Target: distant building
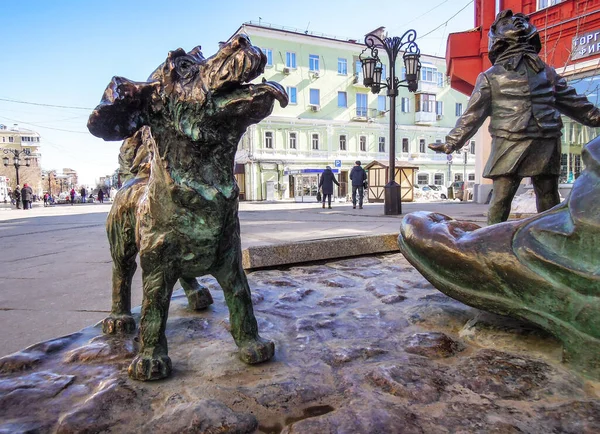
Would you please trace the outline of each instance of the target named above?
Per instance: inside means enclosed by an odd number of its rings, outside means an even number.
[[[268,59],[263,77],[280,83],[288,92],[290,103],[284,110],[276,103],[272,115],[247,130],[238,149],[235,171],[243,200],[265,200],[293,198],[298,201],[313,200],[317,190],[319,173],[329,164],[342,182],[337,195],[348,195],[348,174],[357,159],[365,165],[372,161],[389,159],[389,99],[384,88],[377,96],[364,86],[359,55],[365,47],[363,42],[270,25],[250,22],[242,25],[232,37],[241,33],[247,34],[254,45],[260,47]],[[447,186],[455,180],[474,179],[474,143],[467,148],[466,163],[463,154],[450,163],[446,155],[433,153],[426,145],[443,140],[468,103],[466,96],[450,88],[446,79],[445,58],[421,54],[422,66],[418,92],[414,94],[403,88],[397,98],[396,119],[396,160],[419,167],[413,182]],[[403,72],[403,66],[398,59],[396,71]],[[386,54],[380,53],[383,62],[387,62]],[[389,70],[389,64],[384,64],[384,73]]]
[[[69,168],[63,168],[62,171],[64,176],[66,176],[68,180],[69,184],[69,188],[76,188],[79,186],[78,177],[77,171],[73,169]]]
[[[42,182],[41,169],[40,136],[37,132],[14,125],[9,127],[0,123],[0,149],[5,150],[16,149],[20,151],[24,151],[29,153],[28,155],[24,153],[20,155],[19,180],[20,184],[28,183],[32,188],[35,194],[41,194],[43,189]],[[9,165],[5,167],[4,164],[0,164],[0,175],[8,178],[7,185],[13,190],[16,185],[16,175],[15,168],[13,164],[13,154],[0,151],[0,157],[9,156]],[[28,156],[29,168],[26,164],[26,157]]]

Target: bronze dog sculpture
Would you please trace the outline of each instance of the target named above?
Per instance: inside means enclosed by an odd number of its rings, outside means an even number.
[[[259,122],[271,113],[276,99],[284,108],[289,100],[284,89],[277,83],[246,84],[264,72],[266,57],[259,48],[252,46],[247,36],[240,34],[222,46],[217,54],[205,60],[198,46],[188,53],[181,49],[170,52],[165,62],[156,69],[147,82],[135,82],[114,76],[99,104],[89,118],[88,127],[91,133],[105,140],[126,140],[121,148],[120,163],[133,174],[117,194],[106,223],[113,265],[113,299],[111,313],[103,322],[104,333],[132,332],[136,327],[131,312],[131,283],[136,267],[135,258],[139,252],[144,292],[139,334],[140,351],[129,367],[129,377],[140,380],[162,379],[170,375],[171,367],[165,334],[170,299],[174,285],[179,278],[192,308],[199,309],[212,303],[210,292],[198,284],[195,277],[211,273],[222,286],[230,314],[231,332],[243,361],[250,364],[266,361],[274,355],[274,343],[259,336],[248,284],[241,263],[241,250],[238,211],[238,188],[233,173],[234,158],[239,140],[249,125]]]

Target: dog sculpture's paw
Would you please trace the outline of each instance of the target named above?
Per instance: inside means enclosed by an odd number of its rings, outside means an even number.
[[[103,333],[108,334],[128,334],[133,333],[136,329],[136,324],[134,318],[130,315],[111,315],[103,320],[102,325],[102,329]]]
[[[157,380],[169,377],[171,375],[172,367],[171,360],[167,355],[156,357],[152,357],[137,355],[131,363],[128,369],[128,373],[130,378],[141,381],[146,381]]]
[[[193,310],[200,310],[204,309],[213,304],[213,299],[209,291],[206,287],[199,285],[197,289],[187,295],[189,308]]]
[[[239,356],[242,361],[248,364],[255,364],[267,361],[273,357],[275,348],[273,341],[272,341],[258,337],[257,339],[247,342],[240,346],[239,351]]]

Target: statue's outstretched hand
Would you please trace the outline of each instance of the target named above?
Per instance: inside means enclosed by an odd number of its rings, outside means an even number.
[[[437,142],[439,143],[432,143],[428,145],[429,148],[434,151],[440,153],[444,153],[449,154],[453,152],[454,150],[450,144],[445,143],[441,143]]]

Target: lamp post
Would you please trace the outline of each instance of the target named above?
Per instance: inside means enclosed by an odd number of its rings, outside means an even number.
[[[21,154],[25,155],[25,166],[28,167],[30,166],[30,150],[28,149],[21,150],[15,149],[9,148],[11,149],[3,149],[3,153],[6,155],[3,158],[3,163],[6,168],[11,164],[10,158],[8,155],[12,154],[13,159],[12,164],[15,168],[16,174],[16,185],[20,185],[19,173],[19,169],[21,166]]]
[[[421,67],[420,60],[420,51],[415,41],[416,37],[416,30],[409,30],[400,37],[386,37],[382,39],[374,34],[370,34],[365,37],[365,48],[359,57],[362,65],[363,75],[363,84],[370,89],[374,94],[378,94],[382,88],[387,88],[387,95],[390,99],[390,128],[389,181],[385,186],[384,213],[388,215],[397,215],[402,213],[401,206],[401,191],[400,186],[395,180],[395,136],[396,114],[396,99],[400,87],[407,87],[410,92],[415,92],[418,87],[418,81]],[[396,60],[401,49],[405,49],[402,57],[406,71],[405,80],[400,80],[396,75]],[[382,82],[383,67],[378,55],[379,48],[386,51],[389,61],[389,73],[387,78]],[[369,49],[371,54],[363,58],[363,54]]]

